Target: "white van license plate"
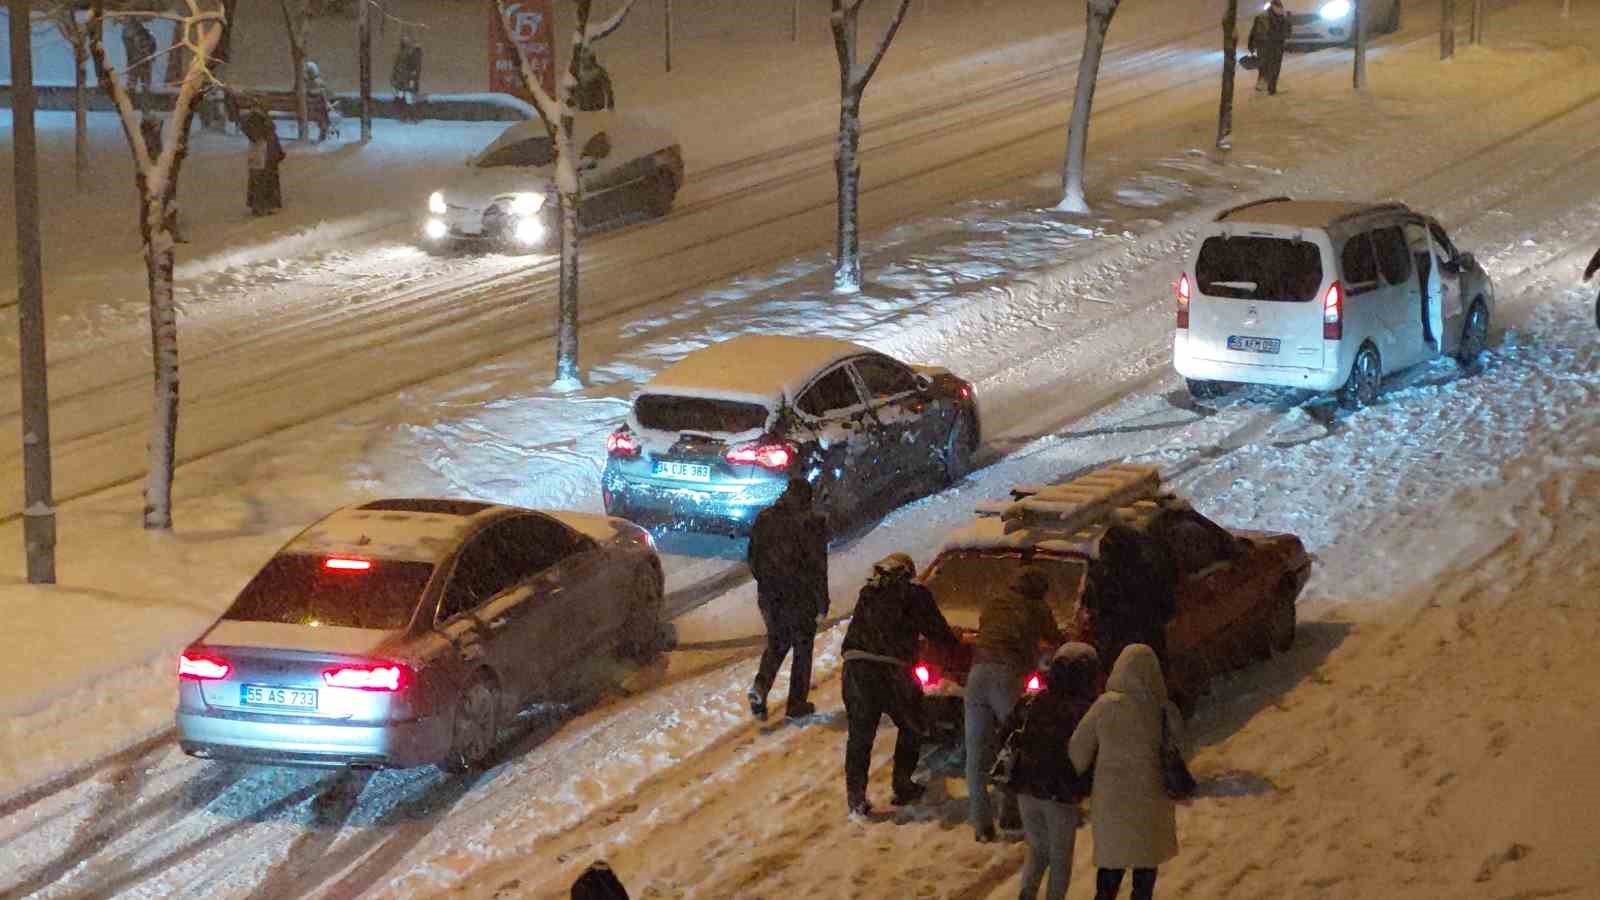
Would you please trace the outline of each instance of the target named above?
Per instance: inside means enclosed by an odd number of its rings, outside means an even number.
[[[1229,336],[1227,343],[1228,349],[1232,351],[1251,352],[1269,354],[1279,354],[1281,346],[1281,339],[1244,336]]]
[[[702,482],[708,482],[712,476],[710,466],[706,465],[664,461],[658,461],[655,465],[654,473],[661,477]]]

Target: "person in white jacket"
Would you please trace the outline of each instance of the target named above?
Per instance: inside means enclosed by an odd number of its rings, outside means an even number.
[[[1182,747],[1182,717],[1169,700],[1157,655],[1149,645],[1131,644],[1121,652],[1108,679],[1106,689],[1080,721],[1069,740],[1069,756],[1079,772],[1092,768],[1091,815],[1097,883],[1096,900],[1113,900],[1119,892],[1125,870],[1133,869],[1132,900],[1151,900],[1158,866],[1178,855],[1175,806],[1164,790],[1161,766],[1161,745],[1165,720],[1167,742]]]

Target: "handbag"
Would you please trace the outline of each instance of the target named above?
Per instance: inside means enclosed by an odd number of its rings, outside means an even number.
[[[1023,762],[1027,721],[1026,704],[1018,707],[1021,714],[1015,726],[1006,733],[989,772],[990,782],[1002,787],[1011,787],[1019,779]]]
[[[1259,56],[1253,53],[1241,57],[1238,61],[1239,67],[1246,71],[1257,71],[1260,67],[1261,61]]]
[[[1164,709],[1160,711],[1161,719],[1161,738],[1160,757],[1163,787],[1168,797],[1174,800],[1186,800],[1193,797],[1198,787],[1181,754],[1169,741],[1166,713]]]

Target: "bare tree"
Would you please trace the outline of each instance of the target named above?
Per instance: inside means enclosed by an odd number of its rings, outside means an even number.
[[[579,71],[582,61],[594,53],[593,45],[618,30],[637,0],[623,0],[615,13],[597,23],[592,21],[593,0],[575,0],[576,20],[569,62],[553,96],[545,90],[522,45],[514,38],[520,31],[512,14],[517,4],[508,0],[496,0],[505,32],[517,50],[523,81],[555,150],[556,188],[559,202],[560,266],[558,295],[559,313],[557,344],[556,387],[571,390],[581,385],[578,361],[579,254],[578,213],[582,197],[582,185],[575,142],[575,115],[578,109]]]
[[[1452,58],[1455,49],[1456,11],[1456,0],[1441,0],[1440,35],[1440,56],[1441,60]]]
[[[1236,76],[1237,38],[1237,20],[1238,0],[1228,0],[1222,23],[1223,37],[1223,62],[1221,96],[1216,147],[1220,150],[1231,150],[1231,137],[1233,122],[1233,107]]]
[[[1084,175],[1088,128],[1092,106],[1106,35],[1121,0],[1087,0],[1087,16],[1085,42],[1080,61],[1074,106],[1069,123],[1067,152],[1063,170],[1063,198],[1056,208],[1061,211],[1082,213],[1090,211],[1084,196]]]
[[[1354,19],[1355,41],[1353,57],[1353,89],[1362,91],[1367,85],[1367,73],[1366,68],[1369,33],[1369,18],[1366,0],[1355,0],[1353,10]]]
[[[280,6],[288,35],[293,73],[293,89],[295,96],[295,114],[298,140],[305,141],[309,138],[307,85],[305,71],[306,53],[312,0],[280,0]]]
[[[116,107],[135,167],[135,183],[140,197],[139,222],[148,283],[154,376],[154,420],[148,448],[149,466],[145,490],[144,528],[169,530],[172,525],[171,496],[174,473],[179,394],[177,327],[173,282],[175,259],[176,194],[197,101],[212,77],[208,66],[223,30],[224,12],[217,0],[182,0],[173,12],[106,12],[106,0],[93,0],[87,24],[90,50],[100,85]],[[147,139],[140,114],[125,84],[125,74],[112,65],[104,44],[105,19],[141,16],[172,21],[189,63],[157,147]]]
[[[881,63],[910,6],[910,0],[900,0],[891,20],[865,65],[857,63],[858,18],[864,0],[832,0],[831,25],[840,71],[841,106],[835,157],[837,184],[837,224],[834,290],[841,293],[856,293],[862,285],[859,236],[860,112],[864,91]]]
[[[80,192],[84,190],[88,167],[87,152],[87,89],[85,69],[88,59],[88,46],[87,35],[77,19],[77,11],[74,4],[62,3],[47,9],[46,14],[72,50],[74,63],[74,163],[75,185]]]

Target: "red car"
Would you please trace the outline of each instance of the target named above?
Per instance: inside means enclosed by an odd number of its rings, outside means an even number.
[[[924,642],[916,671],[935,722],[944,729],[960,729],[962,697],[980,613],[989,596],[1008,588],[1017,569],[1029,562],[1044,569],[1051,582],[1046,598],[1067,638],[1092,643],[1093,623],[1079,603],[1090,561],[1096,556],[1098,541],[1112,523],[1129,524],[1166,545],[1179,570],[1177,613],[1168,626],[1169,681],[1186,697],[1197,697],[1210,677],[1290,649],[1294,639],[1296,601],[1310,574],[1311,558],[1297,536],[1225,529],[1164,488],[1157,468],[1148,465],[1109,465],[1060,485],[1013,488],[1012,500],[980,506],[978,519],[951,535],[922,578],[963,644],[954,652]],[[1027,689],[1038,689],[1032,672]],[[1041,646],[1041,656],[1055,649]]]

